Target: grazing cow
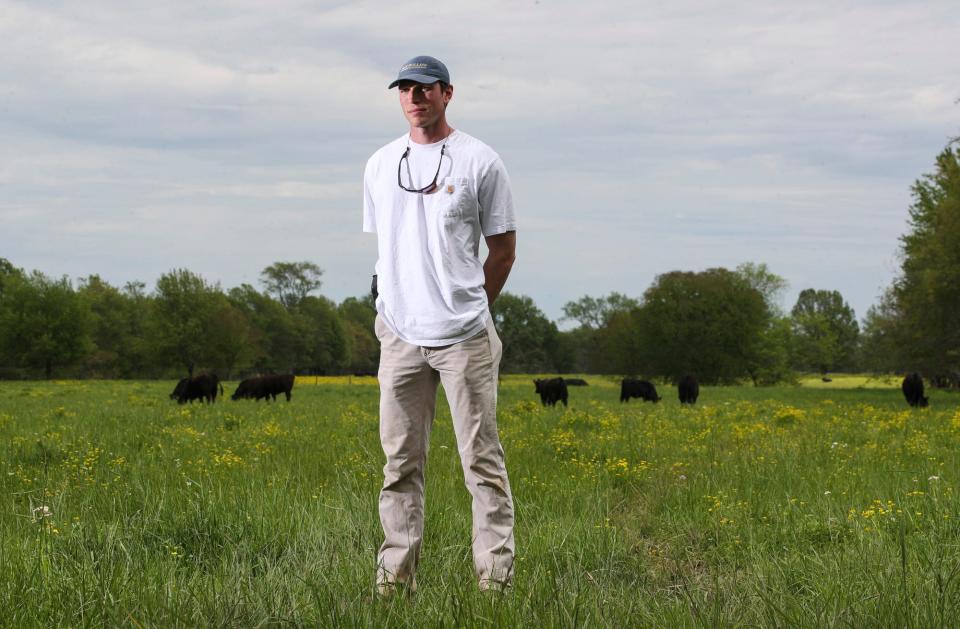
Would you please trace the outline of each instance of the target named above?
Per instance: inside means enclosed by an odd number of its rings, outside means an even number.
[[[565,378],[564,380],[568,386],[588,386],[588,383],[584,379],[576,378]]]
[[[698,382],[694,376],[687,374],[678,382],[678,391],[681,404],[695,404],[699,394],[699,386]]]
[[[540,396],[543,405],[555,406],[558,401],[562,401],[564,407],[568,406],[568,393],[566,381],[561,377],[549,379],[538,379],[534,380],[535,390]]]
[[[646,401],[657,402],[662,398],[658,395],[655,387],[651,382],[634,378],[623,378],[621,385],[621,390],[620,401],[625,402],[634,397],[640,398]]]
[[[916,372],[907,375],[903,380],[901,387],[903,393],[906,400],[911,407],[928,407],[928,398],[924,396],[924,386],[922,377]]]
[[[268,375],[245,379],[241,382],[232,396],[232,400],[245,399],[266,399],[276,401],[278,394],[285,394],[287,401],[291,401],[291,392],[295,379],[295,375]]]
[[[196,400],[204,400],[209,403],[215,403],[218,392],[223,395],[223,388],[216,374],[201,374],[190,378],[184,378],[179,381],[174,390],[170,395],[170,399],[175,399],[179,405]]]
[[[188,381],[189,383],[189,378],[184,378],[179,380],[173,391],[170,395],[170,399],[175,400],[179,399],[186,391]]]

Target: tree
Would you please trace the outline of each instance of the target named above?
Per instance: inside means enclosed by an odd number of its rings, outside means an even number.
[[[746,262],[737,266],[736,273],[763,296],[771,316],[783,316],[781,300],[789,285],[785,279],[771,272],[765,263]]]
[[[748,369],[748,373],[755,386],[771,386],[779,383],[795,381],[795,374],[792,368],[793,347],[794,341],[792,321],[788,316],[775,316],[770,318],[760,334],[757,347],[757,359]]]
[[[320,278],[323,272],[318,265],[304,260],[303,262],[277,262],[265,268],[261,273],[261,281],[267,293],[274,295],[281,304],[288,309],[296,308],[311,292],[319,289],[322,284]]]
[[[837,291],[805,289],[800,294],[791,312],[794,334],[795,358],[798,367],[817,370],[824,374],[837,369],[849,368],[853,363],[857,350],[859,335],[859,327],[853,310],[843,299],[841,294]]]
[[[588,328],[596,330],[606,325],[609,319],[614,313],[627,311],[640,305],[636,300],[616,292],[612,292],[606,297],[595,298],[588,296],[583,296],[578,301],[569,302],[563,306],[564,319],[572,319],[578,321],[581,327]]]
[[[135,333],[142,331],[142,309],[137,308],[136,297],[122,292],[105,281],[96,274],[79,280],[78,294],[84,299],[91,314],[91,334],[93,346],[85,361],[85,368],[89,373],[103,377],[128,377],[140,371],[145,362],[144,349]]]
[[[351,297],[344,300],[338,307],[338,311],[348,342],[348,355],[347,366],[350,373],[376,373],[379,362],[380,345],[374,330],[376,312],[369,295],[362,298]]]
[[[3,297],[5,284],[10,281],[16,278],[23,278],[24,274],[22,270],[14,266],[10,261],[5,258],[0,257],[0,298]]]
[[[860,340],[860,350],[857,362],[865,369],[877,373],[890,373],[908,370],[909,360],[905,358],[903,349],[902,328],[899,324],[899,317],[893,291],[889,289],[881,295],[879,302],[869,308],[864,318]]]
[[[638,305],[632,308],[611,313],[603,327],[593,332],[586,350],[589,373],[639,375],[652,378],[655,374],[651,369],[651,364],[645,355],[641,344],[643,340],[640,319],[641,307]]]
[[[3,311],[3,302],[5,287],[15,280],[22,280],[23,276],[23,271],[17,268],[5,258],[0,257],[0,315]],[[15,373],[14,366],[16,362],[15,358],[7,354],[5,350],[5,334],[3,329],[0,329],[0,377],[7,369],[11,373]]]
[[[503,346],[503,355],[501,361],[501,371],[508,373],[537,373],[554,371],[557,348],[557,339],[558,331],[555,324],[547,319],[529,296],[517,296],[504,291],[491,306],[491,312]]]
[[[575,320],[581,325],[573,331],[561,333],[560,337],[565,353],[570,355],[569,361],[571,370],[607,373],[611,366],[607,358],[608,354],[600,349],[598,337],[616,315],[627,312],[639,306],[639,301],[616,292],[612,292],[608,296],[597,298],[585,296],[576,301],[569,302],[563,306],[564,315],[563,320]]]
[[[293,314],[279,302],[257,291],[247,283],[229,290],[229,299],[238,309],[246,314],[255,331],[253,336],[254,350],[253,367],[258,371],[265,373],[288,373],[297,366],[302,350],[302,340]]]
[[[210,340],[210,351],[211,363],[221,366],[225,369],[224,379],[230,380],[237,369],[241,370],[251,365],[258,354],[258,333],[251,324],[250,317],[224,295],[218,294],[211,313]]]
[[[119,359],[121,373],[127,377],[141,376],[149,371],[155,374],[156,368],[150,368],[150,348],[148,336],[149,322],[152,305],[152,298],[145,293],[146,285],[141,281],[130,281],[125,284],[121,292],[126,300],[127,310],[127,327],[130,337],[129,344],[124,347]]]
[[[732,383],[748,375],[758,364],[761,335],[769,321],[769,313],[763,295],[738,274],[722,268],[713,268],[699,273],[675,271],[658,276],[653,284],[644,294],[643,304],[634,316],[633,327],[638,335],[637,348],[641,373],[654,374],[676,381],[687,373],[695,374],[702,383]]]
[[[559,331],[558,341],[562,358],[561,364],[557,365],[559,372],[568,373],[601,373],[592,370],[590,364],[591,358],[594,353],[595,336],[599,331],[583,327],[579,327],[571,330]]]
[[[890,312],[897,328],[896,336],[905,369],[922,371],[936,384],[960,384],[960,328],[957,324],[957,314],[960,310],[960,150],[947,147],[936,159],[936,171],[921,178],[913,186],[913,203],[909,209],[910,231],[901,238],[903,261],[901,275],[893,284]]]
[[[302,351],[297,363],[298,366],[308,368],[315,373],[329,373],[338,371],[345,365],[348,355],[347,338],[335,306],[330,300],[324,297],[307,296],[301,301],[294,316],[298,328]]]
[[[213,358],[214,314],[220,292],[219,287],[209,285],[202,277],[184,269],[177,269],[158,278],[152,305],[149,326],[151,343],[158,357],[167,365],[179,364],[185,368],[191,377],[196,366]]]
[[[67,276],[55,281],[36,270],[28,275],[9,273],[4,275],[3,293],[0,302],[0,343],[6,356],[17,364],[42,369],[46,378],[52,378],[54,367],[72,365],[83,357],[91,348],[90,333],[91,316],[88,306],[73,288]]]
[[[795,379],[792,368],[793,336],[791,322],[784,314],[781,302],[784,293],[788,287],[788,282],[783,278],[771,272],[765,263],[744,262],[736,267],[736,273],[750,286],[756,290],[763,296],[768,315],[767,323],[758,338],[757,361],[749,368],[749,374],[755,386],[767,386]]]

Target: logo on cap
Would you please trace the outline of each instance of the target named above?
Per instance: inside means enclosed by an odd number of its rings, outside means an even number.
[[[444,64],[436,58],[423,55],[408,60],[400,69],[396,80],[394,80],[387,88],[394,88],[400,81],[407,80],[430,84],[440,81],[447,84],[450,84],[449,72]]]

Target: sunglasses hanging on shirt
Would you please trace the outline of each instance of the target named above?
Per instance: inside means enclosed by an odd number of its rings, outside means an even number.
[[[398,164],[398,177],[397,175],[398,186],[407,192],[425,194],[431,194],[437,187],[437,182],[445,150],[446,144],[444,143],[441,148],[440,155],[440,160],[438,163],[437,169],[432,182],[423,188],[417,189],[405,186],[402,182],[401,177],[403,161],[406,159],[409,167],[409,161],[408,156],[410,152],[410,145],[407,146]]]

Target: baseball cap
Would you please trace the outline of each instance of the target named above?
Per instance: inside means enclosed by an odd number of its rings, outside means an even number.
[[[428,56],[416,56],[401,66],[397,79],[392,82],[388,87],[388,90],[398,85],[400,81],[408,80],[426,84],[432,84],[438,81],[450,84],[449,72],[444,64],[436,58]]]

